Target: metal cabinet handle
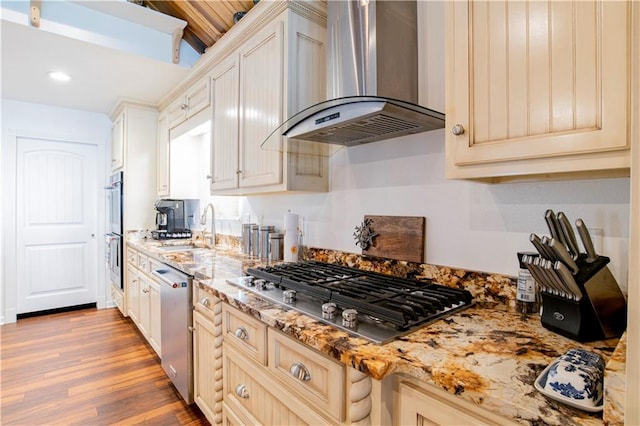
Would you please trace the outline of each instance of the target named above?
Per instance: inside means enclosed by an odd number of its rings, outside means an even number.
[[[452,130],[452,134],[458,136],[464,134],[465,130],[463,126],[461,124],[457,124],[453,126]]]
[[[207,297],[203,297],[200,302],[203,306],[208,307],[210,303],[209,299]]]
[[[149,288],[146,288],[142,290],[144,294],[145,292],[145,294],[149,293],[150,289],[149,291]]]
[[[188,106],[187,104],[182,104],[180,107],[180,109],[185,110],[189,107]]]
[[[234,333],[236,337],[242,340],[247,340],[249,337],[249,335],[246,329],[242,327],[238,327],[235,331],[235,333]]]
[[[291,375],[300,380],[305,382],[311,380],[311,376],[309,371],[305,365],[301,363],[295,363],[290,367],[290,371]]]
[[[250,397],[249,392],[247,386],[244,384],[240,384],[236,386],[235,391],[238,397],[239,396],[240,398],[244,398],[246,399]]]

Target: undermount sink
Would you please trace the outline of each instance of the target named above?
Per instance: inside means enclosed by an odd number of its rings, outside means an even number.
[[[159,247],[159,249],[165,252],[189,251],[191,251],[199,249],[199,248],[192,245],[175,245],[171,246],[163,246]]]

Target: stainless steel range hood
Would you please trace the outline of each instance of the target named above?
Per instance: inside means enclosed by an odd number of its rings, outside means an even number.
[[[276,149],[284,145],[291,151],[319,155],[331,155],[341,146],[351,146],[444,128],[444,114],[418,105],[418,73],[416,1],[394,1],[357,0],[353,1],[327,1],[328,34],[327,59],[328,96],[330,100],[312,106],[296,114],[276,129],[261,146],[266,149]],[[288,138],[287,144],[280,144],[281,135]],[[321,147],[318,143],[335,145]]]

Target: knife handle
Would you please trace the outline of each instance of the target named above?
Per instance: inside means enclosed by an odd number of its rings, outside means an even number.
[[[558,212],[557,217],[559,223],[564,235],[565,239],[566,246],[568,247],[573,259],[577,260],[580,252],[576,238],[570,222],[567,216],[562,212]]]
[[[586,261],[589,263],[593,263],[598,257],[596,252],[589,232],[583,220],[580,218],[576,220],[576,226],[587,255]]]
[[[559,239],[561,242],[558,223],[557,223],[555,214],[552,209],[547,209],[544,217],[550,232],[552,238]]]
[[[568,288],[569,291],[575,296],[575,300],[579,302],[583,296],[582,292],[580,288],[569,270],[566,265],[559,261],[554,264],[554,268],[558,273],[558,274]]]
[[[574,261],[564,245],[563,245],[558,241],[552,238],[550,241],[549,245],[552,249],[556,255],[556,259],[560,261],[566,265],[571,271],[574,275],[578,273],[579,269],[575,261]]]
[[[550,254],[546,246],[542,244],[542,242],[540,238],[537,234],[533,233],[531,234],[530,235],[530,241],[534,246],[542,258],[550,258],[551,252]]]

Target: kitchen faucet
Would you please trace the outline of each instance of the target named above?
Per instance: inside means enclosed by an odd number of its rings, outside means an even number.
[[[211,244],[212,248],[215,248],[216,237],[215,226],[215,211],[214,207],[212,203],[208,203],[204,210],[200,220],[201,225],[206,225],[207,213],[208,209],[211,208],[212,223],[211,238]]]

